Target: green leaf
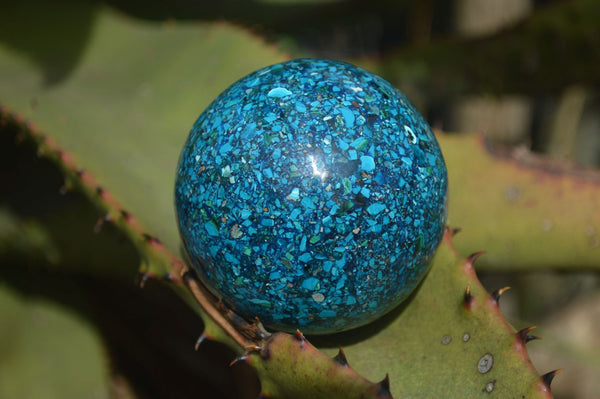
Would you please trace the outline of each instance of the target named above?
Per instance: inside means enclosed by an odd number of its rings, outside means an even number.
[[[256,339],[254,344],[247,338],[248,332],[232,330],[228,318],[215,309],[219,308],[190,275],[183,279],[205,310],[199,310],[206,326],[204,337],[224,342],[239,351],[242,346],[249,345],[250,351],[244,356],[257,369],[263,385],[263,391],[275,398],[330,397],[351,397],[356,394],[371,397],[386,397],[387,379],[382,385],[369,382],[381,380],[385,374],[390,376],[392,392],[398,397],[408,397],[425,392],[435,396],[445,393],[475,397],[491,390],[510,396],[545,397],[549,390],[529,363],[524,346],[528,338],[528,330],[518,333],[508,325],[501,315],[497,303],[497,296],[489,295],[478,282],[473,270],[474,256],[463,260],[453,249],[448,232],[436,255],[431,271],[418,290],[409,301],[386,317],[361,329],[327,337],[315,337],[313,342],[331,356],[333,352],[327,349],[343,345],[354,370],[319,352],[302,338],[279,333],[266,340]],[[141,256],[154,257],[154,261],[169,267],[169,257],[158,257],[153,253],[160,250],[160,245],[150,244],[140,248]],[[198,309],[181,290],[181,285],[175,285],[177,289],[192,307]],[[477,365],[483,367],[493,362],[493,369],[478,372]],[[45,240],[33,240],[36,244]],[[46,148],[42,142],[39,149]],[[132,236],[137,232],[129,231]]]
[[[0,397],[7,398],[72,399],[90,397],[109,398],[108,374],[105,363],[105,356],[101,338],[92,325],[71,311],[47,300],[24,297],[4,284],[0,284],[0,314],[2,318],[0,325],[0,351],[2,355],[0,362]],[[75,294],[78,288],[66,283],[64,288]]]
[[[35,122],[42,131],[49,132],[65,151],[74,154],[74,162],[90,170],[99,182],[117,193],[124,208],[144,217],[144,224],[152,235],[159,236],[173,252],[179,251],[179,237],[175,222],[173,199],[175,169],[179,153],[193,123],[208,104],[230,84],[255,69],[284,60],[284,56],[244,30],[226,23],[201,23],[177,24],[145,23],[127,18],[99,5],[94,16],[96,22],[78,65],[63,82],[45,88],[42,75],[29,58],[7,46],[0,47],[1,92],[0,98],[14,110]],[[35,37],[39,37],[38,32],[51,31],[56,25],[68,24],[74,11],[70,2],[56,4],[68,17],[61,21],[37,14]],[[53,43],[31,40],[30,54],[43,50]],[[79,40],[75,30],[72,40]],[[20,17],[4,14],[8,19]]]
[[[524,347],[528,330],[519,333],[507,324],[500,312],[497,297],[502,293],[488,294],[478,281],[473,270],[473,262],[477,256],[461,259],[452,246],[450,233],[448,231],[434,259],[432,269],[412,298],[389,315],[363,328],[336,335],[311,338],[312,342],[332,357],[341,345],[353,371],[323,355],[318,356],[310,345],[290,336],[287,340],[276,334],[250,361],[258,368],[267,394],[282,398],[375,397],[381,390],[381,384],[370,384],[361,377],[354,375],[355,371],[372,381],[381,381],[388,374],[392,394],[397,398],[430,397],[465,398],[486,398],[490,393],[503,398],[537,398],[548,397],[549,389],[541,380],[529,361]],[[283,352],[290,354],[282,359],[276,355]],[[294,384],[299,380],[303,382],[300,388]],[[343,386],[338,381],[349,380]]]
[[[465,253],[486,250],[486,256],[482,258],[480,266],[486,269],[502,270],[555,269],[581,269],[600,270],[600,213],[597,208],[600,203],[600,172],[580,169],[569,165],[543,160],[520,148],[504,154],[487,148],[482,136],[440,134],[438,138],[443,149],[449,173],[449,223],[454,227],[463,228],[462,236],[457,245],[460,252]]]
[[[92,11],[95,24],[89,35],[87,46],[61,80],[48,87],[31,56],[23,56],[11,46],[0,47],[1,99],[17,112],[36,123],[38,127],[28,126],[5,110],[0,115],[7,130],[17,129],[23,142],[33,143],[43,160],[56,164],[66,181],[66,187],[107,215],[100,219],[113,239],[125,236],[137,252],[125,261],[121,253],[112,261],[85,260],[86,252],[77,248],[91,249],[95,256],[93,230],[98,216],[81,217],[72,203],[53,215],[28,214],[23,220],[34,220],[28,228],[23,228],[18,201],[8,201],[5,226],[7,250],[0,255],[56,257],[56,268],[99,276],[103,273],[130,279],[135,261],[142,262],[147,270],[160,277],[166,273],[186,305],[199,312],[205,323],[205,337],[226,343],[241,354],[244,345],[252,345],[246,359],[257,368],[265,392],[277,397],[348,397],[347,392],[358,390],[372,397],[385,395],[386,384],[371,384],[389,373],[392,392],[399,398],[419,395],[473,397],[487,396],[486,389],[508,396],[520,394],[533,397],[545,395],[543,385],[529,364],[520,339],[501,316],[495,303],[478,283],[472,271],[471,258],[465,261],[452,250],[448,237],[440,249],[431,272],[413,299],[384,319],[360,330],[313,341],[332,356],[338,345],[344,345],[349,362],[363,378],[306,344],[307,351],[300,348],[302,340],[281,333],[264,340],[253,335],[257,327],[240,323],[228,312],[222,312],[215,300],[205,293],[175,254],[180,247],[173,209],[172,195],[176,160],[191,125],[210,100],[236,79],[257,68],[286,58],[243,30],[224,23],[170,24],[143,23],[124,17],[101,5]],[[60,12],[52,21],[39,16],[39,29],[52,29],[60,18]],[[492,356],[494,366],[487,372],[477,371],[477,364],[490,365]],[[469,301],[465,304],[465,290],[470,289]],[[55,228],[67,219],[62,232]],[[70,237],[79,245],[67,245]],[[36,249],[28,255],[23,248]],[[51,133],[52,140],[39,133]],[[30,40],[26,46],[39,45]],[[70,3],[61,3],[67,11]]]

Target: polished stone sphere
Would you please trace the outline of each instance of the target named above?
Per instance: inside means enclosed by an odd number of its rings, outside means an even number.
[[[446,167],[435,137],[425,120],[403,95],[382,78],[350,64],[325,60],[299,59],[266,67],[250,74],[230,86],[202,113],[193,126],[181,154],[176,176],[175,199],[180,232],[188,255],[204,284],[238,314],[250,320],[258,317],[267,328],[316,334],[332,333],[361,326],[385,314],[407,298],[426,273],[445,229],[447,181]]]

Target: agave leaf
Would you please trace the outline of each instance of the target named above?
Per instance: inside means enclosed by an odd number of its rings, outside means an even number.
[[[490,294],[479,283],[473,269],[473,263],[481,253],[476,253],[466,258],[461,257],[453,247],[449,231],[434,258],[432,269],[410,301],[380,322],[383,326],[372,326],[364,332],[364,337],[359,341],[349,335],[348,344],[344,349],[349,360],[362,375],[375,378],[374,374],[385,369],[389,374],[393,392],[400,397],[415,397],[422,394],[428,397],[478,397],[492,391],[500,397],[544,397],[548,394],[528,359],[522,335],[516,332],[504,319],[498,307],[498,300],[503,290]],[[426,375],[428,382],[410,376],[413,374]],[[391,353],[383,348],[397,347],[397,352]]]
[[[190,273],[184,273],[185,267],[155,239],[142,238],[142,231],[131,225],[131,218],[120,218],[110,223],[139,244],[140,256],[150,259],[154,270],[171,270],[170,280],[187,303],[199,312],[205,322],[204,338],[220,341],[229,345],[239,353],[247,349],[238,359],[247,361],[257,369],[265,396],[276,398],[334,398],[367,397],[378,398],[391,397],[392,393],[398,398],[424,394],[475,397],[494,391],[506,396],[549,397],[549,386],[537,374],[529,362],[524,346],[529,339],[528,328],[518,333],[508,325],[500,313],[497,302],[502,290],[490,295],[479,284],[473,270],[474,255],[463,260],[453,248],[449,231],[434,258],[431,272],[410,300],[391,314],[371,325],[343,334],[311,338],[325,353],[320,352],[299,333],[293,335],[278,333],[268,338],[250,337],[219,310],[219,305],[203,291]],[[85,194],[105,212],[114,213],[115,201],[106,201],[94,191],[95,184],[86,185],[86,180],[74,178],[73,188]],[[38,150],[59,164],[67,176],[78,173],[73,166],[63,161],[69,157],[48,146],[48,140],[40,139]],[[198,303],[193,303],[180,282],[189,286]],[[15,125],[10,115],[3,114],[4,127]],[[345,347],[346,357],[341,351],[335,359],[331,357],[340,345]],[[76,251],[64,259],[82,259]],[[39,137],[36,133],[25,130],[31,140]],[[61,247],[60,253],[69,252],[68,247]],[[36,244],[45,240],[32,240]]]
[[[97,12],[87,49],[76,68],[60,83],[47,87],[41,86],[39,71],[25,58],[6,47],[0,48],[2,100],[40,127],[27,125],[4,109],[0,115],[4,125],[21,130],[23,140],[33,142],[42,158],[56,164],[66,181],[66,186],[94,204],[104,216],[99,221],[130,240],[145,271],[168,279],[187,304],[202,315],[206,329],[204,337],[225,342],[241,355],[246,345],[250,350],[246,357],[256,368],[262,380],[264,393],[276,397],[344,397],[357,390],[368,397],[384,397],[388,394],[385,373],[389,373],[392,393],[401,398],[429,393],[445,397],[447,392],[465,397],[486,396],[486,390],[543,397],[548,389],[529,365],[523,346],[524,338],[505,323],[494,301],[478,283],[472,271],[472,258],[464,260],[453,251],[448,237],[441,247],[431,273],[411,301],[383,320],[361,330],[314,340],[318,348],[344,346],[349,360],[362,377],[339,361],[333,361],[297,336],[276,334],[268,338],[247,335],[212,298],[206,295],[183,263],[173,255],[179,251],[179,241],[173,212],[172,191],[177,154],[193,121],[211,99],[235,79],[254,69],[284,59],[282,55],[245,32],[226,24],[170,25],[147,24],[127,19],[101,7]],[[56,250],[55,232],[43,233],[26,235],[25,242],[45,256]],[[58,253],[68,254],[56,262],[57,267],[84,265],[85,254],[77,251],[78,246],[60,245]],[[116,269],[100,264],[80,273],[119,273]],[[12,233],[8,241],[17,246],[20,240]],[[484,370],[493,362],[493,368],[485,372],[477,371],[480,363]],[[42,135],[40,131],[52,133],[52,139]],[[79,238],[67,224],[64,229]],[[93,220],[87,222],[93,232]]]
[[[342,365],[323,355],[315,355],[312,347],[297,336],[286,339],[278,335],[272,337],[249,361],[257,368],[267,394],[273,397],[289,398],[366,397],[387,397],[389,387],[395,398],[432,397],[466,397],[471,398],[486,397],[492,392],[499,397],[518,397],[537,398],[550,397],[549,387],[537,374],[529,360],[524,345],[531,337],[527,328],[517,333],[504,319],[499,310],[498,300],[503,290],[489,295],[478,281],[473,270],[473,262],[479,254],[462,259],[451,244],[451,233],[447,232],[433,262],[432,270],[417,291],[409,301],[382,319],[368,326],[341,334],[311,338],[314,344],[333,357],[341,344],[345,355]],[[303,380],[302,391],[289,382]],[[369,384],[362,377],[354,376],[355,371],[372,381],[383,381]],[[284,359],[278,358],[276,353],[291,352]],[[354,383],[340,386],[344,378]],[[331,375],[343,374],[334,380]],[[313,387],[310,382],[321,381]]]
[[[486,255],[478,266],[488,269],[501,270],[546,269],[585,269],[598,270],[600,266],[600,213],[597,208],[600,203],[600,170],[584,170],[571,165],[547,161],[520,148],[509,152],[494,150],[487,145],[481,135],[459,135],[439,134],[438,138],[443,149],[449,172],[449,223],[456,227],[463,227],[464,238],[456,242],[460,252],[469,253],[485,249]]]
[[[63,4],[66,25],[77,11],[96,21],[85,52],[79,58],[79,65],[63,83],[47,87],[42,84],[46,72],[41,73],[28,57],[8,46],[0,49],[0,65],[3,71],[1,99],[14,110],[30,119],[59,142],[63,150],[73,154],[75,164],[84,164],[101,183],[117,193],[124,210],[135,209],[152,236],[158,236],[173,253],[179,252],[179,240],[174,219],[172,189],[177,158],[191,124],[209,102],[225,87],[246,73],[264,65],[284,60],[284,56],[243,31],[224,24],[166,25],[142,23],[118,16],[104,9],[82,11],[67,2]],[[572,173],[557,173],[556,166],[527,168],[527,162],[491,155],[475,136],[440,135],[440,142],[448,165],[450,181],[450,224],[464,229],[469,238],[458,244],[463,254],[485,249],[489,254],[480,266],[501,269],[542,268],[598,268],[600,253],[600,221],[593,205],[600,200],[600,177],[577,176]],[[58,21],[40,16],[28,22],[51,32]],[[48,47],[48,43],[31,41],[30,46]]]
[[[172,251],[178,251],[179,243],[173,208],[174,175],[179,152],[193,123],[207,105],[232,82],[255,69],[284,60],[284,56],[245,31],[225,23],[183,24],[176,25],[140,22],[125,17],[99,5],[94,17],[95,22],[85,52],[81,55],[77,67],[59,84],[44,87],[42,75],[36,64],[32,64],[29,57],[7,46],[0,46],[1,91],[0,98],[13,110],[36,123],[41,130],[52,133],[52,138],[61,144],[62,149],[74,155],[74,162],[90,170],[98,181],[117,192],[124,209],[135,209],[137,215],[144,215],[144,223],[153,236],[159,236]],[[51,31],[56,25],[69,24],[70,17],[60,22],[34,12],[28,23],[37,29],[28,33],[41,40],[31,42],[40,52],[54,45],[45,41],[38,32]],[[68,16],[77,11],[72,2],[59,3],[55,6]],[[7,19],[18,18],[18,15],[6,15]],[[73,31],[73,40],[77,40],[78,31]]]
[[[155,238],[144,235],[132,215],[109,221],[103,215],[120,212],[107,192],[97,193],[91,176],[79,173],[67,160],[69,156],[48,146],[48,140],[41,139],[0,111],[0,185],[4,190],[0,199],[0,292],[5,288],[22,298],[23,305],[17,308],[0,306],[2,342],[10,349],[0,361],[0,368],[10,368],[3,376],[12,381],[3,385],[12,396],[41,397],[84,397],[79,388],[102,377],[122,397],[134,397],[134,391],[142,397],[188,396],[196,391],[211,397],[253,398],[258,390],[256,378],[248,367],[230,368],[228,364],[234,353],[216,344],[203,345],[196,353],[192,343],[205,328],[196,311],[198,303],[189,301],[189,307],[165,285],[138,274],[141,259],[156,270],[166,270],[173,267],[173,258]],[[93,327],[103,355],[110,355],[110,361],[95,358],[80,336]],[[45,322],[46,307],[51,314],[61,311],[87,323],[81,332],[80,323]],[[47,372],[43,378],[36,378],[35,390],[26,383],[33,372],[52,366],[61,361],[61,367]],[[19,315],[27,318],[28,314],[39,315],[37,322],[19,323]],[[82,382],[68,387],[60,387],[66,377]],[[75,355],[89,356],[90,368]],[[173,285],[182,294],[187,293],[181,285]],[[184,300],[194,300],[188,295],[182,295]],[[30,347],[40,354],[33,356]],[[97,377],[99,367],[105,370]],[[64,179],[72,183],[63,186]],[[22,326],[27,332],[19,332]]]

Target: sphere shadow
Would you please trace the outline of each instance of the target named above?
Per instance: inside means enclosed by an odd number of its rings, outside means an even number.
[[[411,303],[419,292],[427,275],[426,275],[412,292],[408,298],[392,310],[373,322],[357,328],[337,333],[322,335],[306,335],[306,337],[316,348],[335,348],[353,345],[368,339],[376,335],[390,326],[404,311]]]

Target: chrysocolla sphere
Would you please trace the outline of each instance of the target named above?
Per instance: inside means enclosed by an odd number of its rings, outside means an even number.
[[[432,131],[419,113],[401,93],[381,78],[353,65],[326,60],[300,59],[269,66],[248,75],[227,88],[200,116],[193,126],[179,160],[175,190],[176,207],[181,235],[190,259],[206,286],[239,314],[251,320],[257,317],[269,328],[287,331],[298,329],[307,334],[332,333],[364,325],[390,311],[408,296],[425,274],[445,228],[447,176],[444,160]]]

